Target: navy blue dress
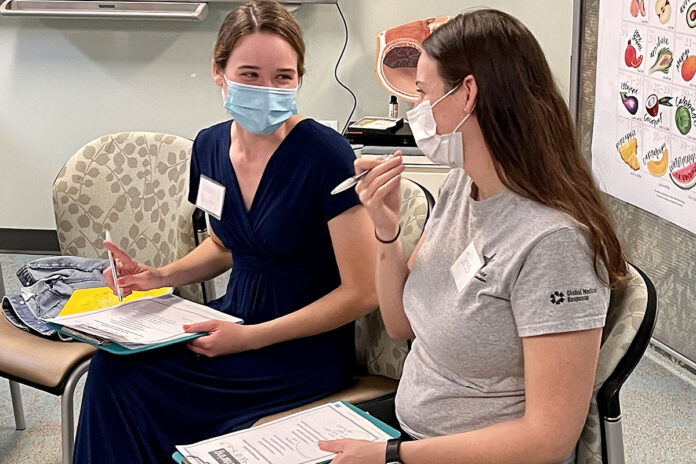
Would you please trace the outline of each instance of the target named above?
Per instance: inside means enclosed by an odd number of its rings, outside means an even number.
[[[198,356],[181,345],[131,356],[116,356],[100,351],[93,358],[85,388],[77,436],[74,463],[86,464],[133,463],[167,463],[177,444],[186,444],[251,426],[259,418],[319,399],[346,386],[350,382],[354,366],[354,325],[349,324],[327,333],[285,342],[257,350],[212,358]],[[231,121],[201,131],[194,142],[190,182],[190,201],[195,202],[201,173],[227,187],[221,220],[211,218],[212,229],[232,254],[234,262],[226,294],[209,305],[244,319],[247,324],[256,324],[286,315],[315,301],[340,286],[340,278],[327,225],[328,221],[360,202],[353,190],[334,196],[329,193],[334,186],[353,173],[354,154],[345,140],[338,133],[306,118],[294,127],[268,161],[250,209],[246,210],[229,155]]]

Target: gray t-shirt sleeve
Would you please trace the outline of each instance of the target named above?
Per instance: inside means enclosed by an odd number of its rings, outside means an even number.
[[[581,231],[574,227],[566,227],[551,232],[540,238],[529,251],[511,292],[511,305],[519,337],[527,337],[545,334],[585,330],[604,326],[609,300],[609,289],[599,281],[594,271],[591,251]]]
[[[443,213],[446,209],[446,205],[457,183],[457,169],[451,169],[447,175],[440,189],[435,206],[425,226],[423,233],[427,235],[432,228],[438,223]]]

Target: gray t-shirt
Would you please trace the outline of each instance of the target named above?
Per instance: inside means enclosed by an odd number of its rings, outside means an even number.
[[[594,272],[591,250],[586,239],[585,228],[567,215],[522,197],[507,189],[488,199],[476,201],[471,198],[472,181],[462,169],[453,169],[448,176],[426,229],[426,237],[404,288],[404,309],[416,336],[406,360],[396,399],[396,412],[403,429],[413,437],[422,438],[465,432],[523,416],[525,407],[522,337],[603,327],[609,300],[609,289],[600,283]],[[457,291],[451,268],[472,240],[484,264],[461,292]]]

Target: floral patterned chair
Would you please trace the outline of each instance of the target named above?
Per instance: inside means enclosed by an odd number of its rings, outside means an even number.
[[[106,258],[106,252],[102,244],[105,230],[109,229],[117,244],[137,260],[152,266],[160,266],[182,257],[195,247],[192,217],[195,207],[187,202],[189,162],[192,144],[190,140],[172,135],[142,132],[126,132],[106,135],[87,144],[68,160],[54,181],[53,190],[54,209],[61,252],[67,255]],[[62,463],[72,463],[74,436],[73,397],[77,382],[86,371],[95,349],[83,343],[65,343],[41,338],[12,326],[4,317],[0,317],[0,338],[3,348],[0,352],[0,376],[9,379],[17,430],[24,429],[24,418],[19,384],[30,386],[61,397]],[[178,289],[180,296],[199,302],[203,301],[202,285],[190,285]]]
[[[655,289],[649,278],[638,268],[629,264],[629,273],[627,285],[622,289],[612,291],[606,323],[603,332],[593,395],[588,416],[578,444],[576,458],[576,464],[624,464],[624,453],[619,392],[623,384],[640,360],[648,346],[655,324],[657,312],[657,298]]]
[[[102,244],[105,230],[109,228],[116,243],[131,256],[147,265],[161,266],[184,256],[195,247],[192,219],[195,207],[187,202],[189,162],[192,144],[190,140],[173,135],[141,132],[125,132],[106,135],[87,144],[64,164],[54,183],[54,209],[59,242],[63,254],[86,257],[106,258],[107,254]],[[179,289],[180,296],[202,303],[201,285],[189,285]]]
[[[355,404],[381,397],[395,392],[409,348],[409,341],[393,340],[387,333],[378,309],[356,321],[356,357],[358,368],[355,384],[344,390],[316,402],[288,411],[266,417],[258,421],[257,425],[331,401],[342,400]],[[400,208],[401,242],[405,256],[410,256],[422,234],[426,223],[434,206],[434,199],[429,191],[412,180],[401,178],[401,204]]]

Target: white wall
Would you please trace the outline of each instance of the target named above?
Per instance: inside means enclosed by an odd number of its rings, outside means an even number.
[[[226,118],[219,91],[210,78],[210,58],[218,27],[233,4],[212,4],[207,21],[200,23],[108,20],[38,19],[0,18],[0,228],[54,229],[50,187],[62,164],[83,144],[106,133],[127,130],[161,131],[193,138],[199,130]],[[389,96],[377,82],[373,70],[376,34],[381,30],[416,19],[445,14],[453,15],[480,4],[464,0],[341,0],[350,30],[349,46],[339,71],[341,78],[357,94],[359,101],[356,115],[385,114]],[[343,42],[343,28],[335,6],[331,5],[302,6],[295,14],[304,31],[308,49],[307,64],[308,72],[298,99],[301,113],[315,118],[345,121],[352,102],[351,97],[333,80],[333,69]],[[564,94],[568,92],[572,22],[572,0],[489,0],[485,5],[508,11],[526,23],[539,39]]]

